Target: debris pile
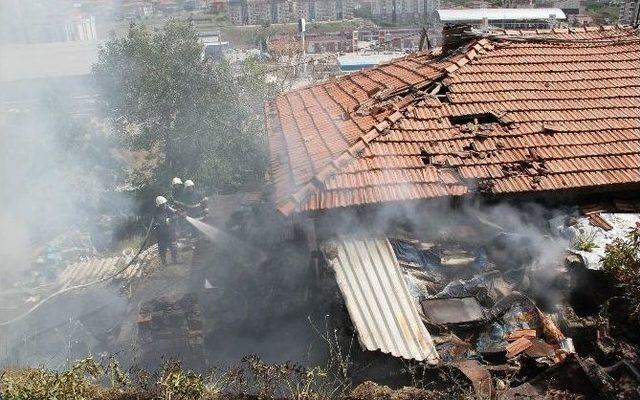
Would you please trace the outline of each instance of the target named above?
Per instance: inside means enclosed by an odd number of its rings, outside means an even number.
[[[141,346],[143,360],[154,361],[160,356],[185,360],[191,365],[201,366],[205,359],[204,352],[203,320],[196,294],[187,294],[180,297],[169,295],[160,297],[141,304],[137,322],[138,330],[138,336]]]
[[[527,357],[541,364],[554,365],[561,362],[574,351],[572,340],[566,337],[552,318],[541,310],[532,299],[516,289],[523,289],[527,276],[518,271],[501,269],[487,259],[487,252],[483,247],[464,249],[458,245],[452,246],[413,242],[392,238],[391,242],[402,267],[406,272],[406,280],[416,301],[420,304],[421,317],[434,339],[438,353],[444,362],[453,362],[463,359],[482,359],[501,364],[514,364],[519,358]]]
[[[546,233],[541,238],[503,231],[487,234],[486,222],[457,228],[457,236],[431,235],[392,229],[384,239],[343,238],[336,244],[323,244],[323,250],[329,265],[334,270],[350,316],[360,341],[365,349],[436,364],[441,368],[454,368],[468,378],[477,395],[483,398],[522,398],[582,398],[586,399],[615,398],[631,399],[640,398],[640,377],[634,325],[620,324],[621,316],[630,314],[619,302],[608,302],[613,292],[610,283],[589,258],[589,251],[575,249],[577,238],[585,233],[585,223],[597,230],[595,251],[606,248],[608,242],[624,234],[638,223],[638,214],[630,214],[612,214],[567,210],[566,214],[545,224]],[[403,289],[390,278],[394,268],[387,265],[393,256],[413,306],[408,309],[402,298]],[[424,333],[416,327],[411,314],[415,309],[428,332]],[[546,248],[551,254],[555,245],[560,251],[544,258]],[[384,241],[392,248],[392,256],[386,253]],[[360,274],[367,279],[353,279],[350,274]],[[425,345],[418,352],[410,347]]]
[[[22,281],[29,286],[35,286],[47,284],[55,281],[64,268],[69,264],[86,260],[95,256],[97,252],[92,242],[90,235],[86,233],[75,232],[58,236],[36,248],[33,252],[32,257],[32,265],[27,279]]]

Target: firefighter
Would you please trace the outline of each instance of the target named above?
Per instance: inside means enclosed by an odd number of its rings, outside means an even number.
[[[171,254],[172,263],[177,263],[176,227],[178,215],[177,211],[169,205],[167,199],[162,196],[158,196],[155,200],[156,207],[154,215],[154,223],[153,227],[157,238],[158,248],[160,258],[163,265],[167,266],[166,253],[168,249]]]
[[[182,180],[178,177],[173,177],[171,187],[171,192],[170,199],[173,206],[177,208],[182,208],[184,205],[183,201],[184,191],[184,186]]]
[[[206,204],[207,198],[200,195],[195,191],[195,186],[193,180],[185,180],[184,185],[183,202],[188,215],[195,218],[202,217],[206,208]]]
[[[184,209],[188,216],[202,221],[206,216],[207,210],[206,206],[207,198],[202,196],[196,192],[194,183],[191,179],[184,182],[184,190],[183,197]],[[183,231],[185,235],[194,238],[198,237],[198,232],[196,228],[192,226],[190,226]]]

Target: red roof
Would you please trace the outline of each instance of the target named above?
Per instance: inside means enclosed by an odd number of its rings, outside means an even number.
[[[543,191],[640,183],[640,37],[637,30],[607,27],[594,27],[532,31],[507,31],[476,41],[446,57],[425,53],[417,53],[374,68],[283,94],[265,107],[271,154],[271,169],[278,209],[284,213],[466,194],[471,192],[506,193]]]

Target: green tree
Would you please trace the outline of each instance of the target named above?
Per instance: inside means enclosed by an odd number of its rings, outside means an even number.
[[[195,179],[205,189],[229,191],[259,183],[263,175],[266,162],[262,109],[264,98],[270,94],[270,85],[265,82],[264,75],[248,62],[237,71],[226,61],[215,62],[203,56],[203,47],[192,24],[187,21],[171,20],[160,30],[152,32],[142,25],[131,24],[126,38],[109,40],[101,49],[93,72],[98,89],[100,106],[130,150],[143,152],[154,161],[144,165],[151,173],[134,175],[134,183],[156,190],[166,189],[172,176]]]

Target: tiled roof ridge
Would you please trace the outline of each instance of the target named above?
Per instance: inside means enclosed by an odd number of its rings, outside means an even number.
[[[386,117],[367,132],[359,137],[354,144],[350,146],[313,176],[307,183],[292,194],[286,202],[277,208],[284,215],[289,215],[313,192],[322,187],[327,179],[335,174],[358,157],[361,152],[373,141],[390,128],[407,113],[413,112],[414,107],[413,103],[422,99],[422,95],[415,98],[414,93],[407,93],[403,99],[394,105],[396,111]],[[458,51],[446,56],[449,65],[443,68],[438,76],[431,79],[428,83],[440,82],[454,72],[474,59],[478,54],[493,50],[496,46],[486,38],[481,38],[470,43]],[[385,101],[399,91],[395,91],[379,101]],[[403,87],[400,92],[406,91]],[[424,83],[418,85],[423,87]]]
[[[601,31],[611,31],[615,30],[632,31],[636,29],[632,27],[624,25],[596,25],[592,26],[559,28],[535,29],[497,29],[491,32],[500,33],[504,35],[522,35],[520,36],[530,35],[534,33],[547,35],[554,34],[581,33],[589,33]]]

